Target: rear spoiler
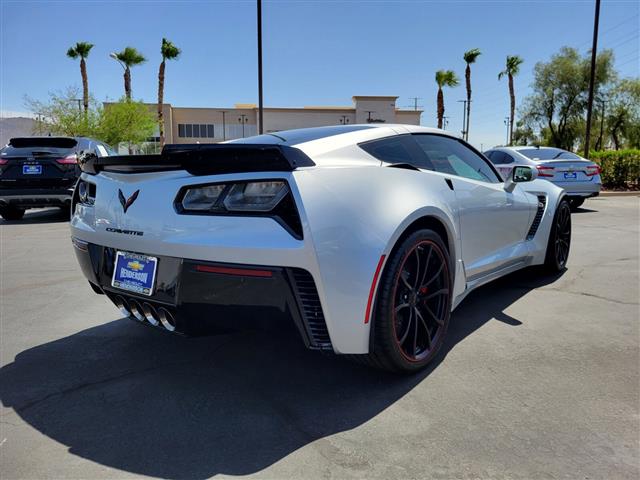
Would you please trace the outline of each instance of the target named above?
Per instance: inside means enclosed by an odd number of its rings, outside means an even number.
[[[10,139],[8,145],[17,148],[40,147],[65,148],[74,148],[78,143],[76,139],[68,137],[17,137]]]
[[[181,170],[185,170],[193,175],[206,175],[263,171],[292,171],[299,167],[314,166],[314,162],[300,150],[289,146],[269,144],[180,144],[166,145],[160,154],[98,157],[94,154],[83,152],[79,157],[78,162],[83,172],[96,174],[102,171],[120,173],[142,173]]]

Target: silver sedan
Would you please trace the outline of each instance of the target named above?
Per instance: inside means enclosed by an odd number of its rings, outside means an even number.
[[[579,208],[587,198],[598,196],[601,189],[600,166],[572,152],[552,147],[517,146],[513,147],[496,147],[484,153],[496,167],[503,177],[507,178],[515,165],[527,165],[538,169],[538,177],[551,181],[566,191],[572,210]]]

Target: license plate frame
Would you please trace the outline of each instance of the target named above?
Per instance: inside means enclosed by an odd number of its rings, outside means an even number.
[[[41,164],[23,164],[22,167],[22,174],[25,175],[42,175],[43,170]]]
[[[573,171],[575,172],[565,172],[564,174],[564,178],[566,179],[570,179],[574,180],[577,179],[577,172]]]
[[[158,266],[158,257],[124,251],[116,251],[111,287],[145,296],[153,296]],[[150,264],[152,268],[147,268]]]

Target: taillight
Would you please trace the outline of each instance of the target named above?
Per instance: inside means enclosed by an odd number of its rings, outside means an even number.
[[[8,163],[10,161],[6,159],[0,159],[0,165],[4,165]]]
[[[598,165],[590,165],[585,168],[587,168],[586,175],[590,177],[593,176],[598,175],[600,174],[602,170],[600,166]]]
[[[553,177],[554,175],[554,167],[537,165],[537,168],[539,177]]]
[[[73,164],[77,164],[77,158],[76,154],[72,154],[63,158],[57,159],[57,163],[67,165]]]

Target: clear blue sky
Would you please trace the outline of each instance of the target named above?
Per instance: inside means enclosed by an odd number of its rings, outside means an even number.
[[[486,147],[505,141],[504,118],[508,112],[507,83],[496,79],[507,54],[517,54],[526,59],[516,83],[516,94],[520,100],[527,94],[535,62],[547,59],[563,45],[575,46],[584,52],[590,48],[594,1],[507,1],[265,1],[263,7],[264,65],[265,102],[266,106],[351,105],[351,95],[399,95],[398,106],[411,105],[410,97],[419,96],[424,109],[422,124],[430,126],[435,123],[436,86],[433,73],[439,69],[453,69],[462,77],[464,73],[463,51],[477,46],[484,52],[473,69],[472,143]],[[4,113],[25,111],[23,95],[45,100],[47,92],[80,84],[78,62],[65,58],[66,49],[77,41],[88,41],[95,44],[88,61],[90,91],[99,100],[119,98],[123,93],[122,68],[107,55],[128,45],[136,47],[149,59],[147,63],[132,70],[134,97],[152,102],[156,99],[160,39],[165,36],[184,50],[180,60],[168,64],[165,101],[178,106],[231,106],[236,103],[257,103],[255,12],[255,2],[177,1],[130,2],[74,1],[1,1],[1,21],[0,107]],[[639,76],[640,1],[602,0],[600,47],[615,50],[617,67],[623,76]],[[445,92],[446,115],[450,117],[449,129],[460,131],[462,105],[455,102],[465,96],[463,85]]]

